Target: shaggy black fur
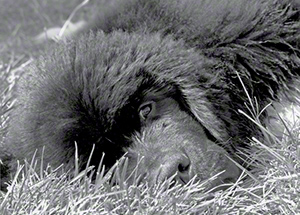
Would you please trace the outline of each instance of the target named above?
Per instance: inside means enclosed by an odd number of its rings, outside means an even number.
[[[210,140],[229,145],[224,147],[233,155],[236,147],[247,145],[248,137],[258,135],[257,128],[238,112],[239,109],[248,113],[245,103],[249,102],[247,96],[237,75],[239,74],[251,98],[257,98],[261,109],[280,94],[293,90],[291,82],[299,77],[300,57],[299,43],[300,34],[299,9],[275,0],[184,0],[115,0],[99,6],[98,18],[88,26],[98,32],[85,34],[72,41],[62,42],[33,65],[21,80],[19,86],[19,93],[17,106],[13,112],[7,144],[14,157],[21,159],[32,154],[36,148],[40,149],[46,145],[45,160],[57,166],[61,163],[73,163],[74,151],[74,140],[78,144],[81,161],[86,162],[93,143],[96,147],[92,164],[97,165],[102,152],[106,153],[106,165],[111,166],[133,142],[132,135],[141,132],[142,126],[137,111],[148,91],[160,92],[165,97],[173,98],[180,105],[180,109],[184,111],[204,127],[206,133]]]
[[[184,95],[194,101],[189,103],[192,111],[201,123],[218,139],[228,139],[228,137],[243,141],[247,137],[257,134],[256,127],[252,127],[236,110],[240,109],[248,112],[245,106],[248,99],[244,90],[236,74],[238,72],[251,97],[258,99],[261,109],[271,101],[278,98],[278,94],[290,90],[294,86],[290,83],[299,76],[299,51],[300,37],[299,8],[296,0],[292,6],[290,1],[283,1],[265,0],[261,1],[253,0],[249,1],[245,0],[204,1],[194,0],[185,1],[175,0],[161,1],[157,0],[143,1],[134,0],[120,1],[116,0],[100,6],[99,12],[89,28],[98,30],[100,29],[107,33],[119,30],[127,32],[148,33],[158,32],[162,37],[169,36],[175,40],[184,41],[186,49],[192,49],[201,55],[212,61],[208,72],[200,71],[196,74],[191,74],[198,82],[194,84],[202,92],[198,94],[191,89]],[[211,112],[207,117],[202,115]],[[212,115],[218,118],[213,120]]]

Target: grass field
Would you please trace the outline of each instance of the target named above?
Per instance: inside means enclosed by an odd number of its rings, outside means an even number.
[[[254,168],[249,172],[245,170],[240,179],[226,191],[210,192],[205,189],[205,182],[191,183],[184,186],[175,186],[170,189],[165,189],[170,181],[151,187],[144,185],[137,185],[127,186],[122,171],[126,164],[125,160],[120,161],[120,165],[115,169],[115,177],[119,185],[112,186],[101,170],[95,170],[90,166],[82,173],[75,172],[75,178],[69,178],[68,174],[61,168],[54,170],[50,168],[44,171],[35,168],[37,160],[33,160],[20,168],[7,192],[0,192],[0,215],[66,214],[177,214],[272,214],[300,215],[300,122],[299,107],[289,106],[288,110],[283,109],[280,113],[282,120],[277,116],[276,123],[281,125],[276,131],[264,128],[256,117],[261,110],[257,110],[255,103],[251,108],[253,121],[265,134],[266,139],[263,143],[252,137],[252,143],[249,161]],[[79,0],[70,0],[66,1],[56,0],[0,0],[0,131],[0,144],[5,133],[6,117],[12,102],[14,85],[23,68],[31,62],[33,56],[37,55],[41,47],[33,44],[32,38],[49,28],[62,26],[75,7],[83,1]],[[89,5],[77,13],[72,21],[76,22],[83,18],[88,18]],[[96,183],[92,182],[89,173],[98,172]],[[277,137],[283,132],[282,138]]]

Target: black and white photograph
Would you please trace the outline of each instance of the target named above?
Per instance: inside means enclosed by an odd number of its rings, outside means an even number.
[[[300,0],[0,0],[0,215],[147,215],[295,215],[300,214]]]

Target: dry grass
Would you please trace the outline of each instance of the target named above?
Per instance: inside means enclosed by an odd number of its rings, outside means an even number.
[[[100,160],[100,167],[97,171],[92,167],[87,167],[85,171],[79,173],[76,168],[75,177],[71,178],[69,172],[64,171],[63,166],[57,169],[37,170],[35,166],[38,161],[33,158],[31,162],[20,167],[6,193],[2,193],[0,197],[0,209],[3,215],[10,214],[130,214],[263,214],[300,214],[300,208],[300,143],[300,115],[297,109],[293,109],[293,115],[292,119],[283,116],[278,118],[284,129],[282,135],[272,133],[269,129],[262,126],[259,120],[260,111],[255,105],[255,99],[249,108],[251,112],[250,116],[242,112],[245,116],[249,118],[264,132],[266,141],[262,142],[253,137],[251,143],[251,152],[247,152],[253,170],[249,172],[245,170],[238,181],[227,190],[215,192],[205,189],[206,181],[200,182],[191,181],[183,186],[178,185],[170,187],[171,179],[153,187],[134,184],[128,187],[124,173],[128,162],[123,157],[116,166],[109,172],[114,174],[112,179],[105,174]],[[91,178],[96,174],[95,183]],[[117,181],[114,185],[110,181]]]
[[[97,170],[89,166],[85,171],[79,173],[75,169],[75,177],[70,178],[68,172],[63,171],[63,167],[54,170],[50,168],[44,171],[34,169],[37,161],[35,160],[20,167],[7,192],[0,193],[0,210],[2,215],[25,214],[31,215],[38,214],[156,214],[271,214],[300,214],[300,115],[297,109],[293,108],[289,110],[292,115],[289,120],[285,116],[277,117],[277,122],[282,125],[284,134],[279,138],[279,133],[275,133],[261,124],[259,117],[262,110],[257,107],[255,100],[249,97],[252,105],[249,109],[249,114],[241,113],[252,120],[264,133],[266,141],[262,142],[253,137],[251,141],[251,152],[247,152],[251,165],[255,168],[250,172],[245,170],[239,180],[226,191],[212,192],[205,189],[206,182],[191,182],[184,186],[174,186],[170,189],[165,189],[169,186],[170,180],[151,188],[146,185],[127,185],[123,173],[126,166],[126,159],[121,159],[120,164],[114,168],[114,178],[118,183],[114,187],[111,183],[109,177],[105,176],[101,168]],[[39,3],[45,1],[19,1],[6,1],[8,5],[1,5],[0,13],[10,7],[9,13],[15,14],[15,18],[10,15],[0,32],[10,32],[0,36],[0,44],[3,48],[0,63],[0,138],[5,133],[6,115],[12,103],[12,91],[15,79],[31,56],[23,52],[19,45],[25,40],[33,36],[46,26],[53,26],[53,23],[61,23],[80,1],[74,0],[68,4],[64,3],[64,7],[58,4],[46,13],[47,3]],[[39,22],[28,14],[36,14],[43,23]],[[95,184],[91,178],[93,174],[97,174]],[[30,22],[23,20],[24,13]],[[16,14],[18,4],[21,12]],[[17,5],[12,9],[11,2]],[[57,17],[58,9],[62,15]],[[31,9],[36,12],[31,13]]]
[[[273,136],[269,136],[271,142],[263,143],[254,138],[252,143],[253,151],[252,156],[254,169],[249,175],[245,172],[238,181],[225,191],[211,192],[205,189],[205,182],[199,182],[195,183],[192,181],[184,186],[175,186],[170,189],[164,189],[170,185],[170,180],[151,188],[146,185],[127,185],[123,173],[126,166],[126,160],[122,159],[115,171],[114,177],[118,183],[114,187],[110,182],[109,177],[105,177],[100,168],[97,172],[97,178],[95,183],[92,182],[90,174],[95,174],[95,170],[91,167],[71,178],[63,171],[63,167],[53,170],[49,167],[46,171],[34,170],[36,160],[21,167],[6,194],[2,192],[0,210],[4,214],[300,214],[300,208],[300,150],[299,145],[300,123],[295,121],[295,126],[289,129],[289,134],[280,140]]]

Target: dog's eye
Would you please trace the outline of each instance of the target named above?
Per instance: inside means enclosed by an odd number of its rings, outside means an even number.
[[[139,115],[142,120],[145,120],[151,116],[154,116],[155,112],[155,102],[151,101],[150,102],[146,102],[141,105],[139,109]]]

